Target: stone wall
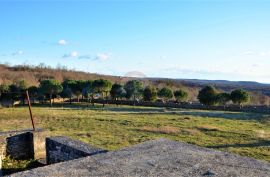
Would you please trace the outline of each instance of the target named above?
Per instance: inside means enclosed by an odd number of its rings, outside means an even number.
[[[31,132],[27,132],[19,134],[6,138],[6,155],[11,157],[12,158],[17,160],[34,159],[34,144],[33,133]]]
[[[46,138],[46,158],[47,164],[51,164],[60,162],[67,161],[93,155],[106,152],[108,151],[102,149],[91,146],[80,141],[74,140],[66,137],[60,136],[56,137],[54,137]]]
[[[151,102],[141,101],[137,101],[135,104],[136,106],[140,106],[159,107],[180,108],[186,109],[190,109],[209,110],[226,111],[245,112],[264,113],[270,114],[270,106],[261,106],[251,105],[247,105],[240,107],[236,105],[216,106],[206,106],[199,103],[180,103],[170,102],[166,103],[160,102]],[[134,101],[128,100],[105,100],[104,102],[109,104],[128,105],[134,105],[134,103]],[[99,100],[97,99],[93,101],[96,103],[103,103],[103,100]],[[86,100],[80,100],[83,101],[88,101]]]

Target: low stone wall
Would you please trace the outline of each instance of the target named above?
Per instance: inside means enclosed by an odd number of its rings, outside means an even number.
[[[270,114],[270,106],[245,105],[245,106],[240,107],[236,105],[216,106],[206,106],[199,103],[178,103],[170,102],[166,103],[160,102],[152,102],[140,101],[136,101],[135,104],[135,106],[159,107],[178,108],[189,109],[210,110],[225,111],[246,112],[263,113],[265,113]],[[134,101],[128,100],[105,100],[104,103],[112,104],[125,105],[130,105],[130,106],[134,105]],[[97,99],[95,99],[94,102],[97,103],[103,103],[103,100]],[[80,100],[83,101],[88,101],[86,100]]]
[[[74,140],[66,137],[60,136],[56,137],[54,137],[46,138],[46,158],[47,164],[53,164],[55,163],[67,161],[97,154],[106,152],[108,151],[102,149],[91,146],[80,141]]]
[[[34,144],[33,133],[31,132],[27,132],[19,134],[6,138],[6,155],[9,156],[14,159],[19,160],[34,159]]]

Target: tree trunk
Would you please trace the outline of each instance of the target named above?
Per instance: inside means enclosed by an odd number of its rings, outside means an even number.
[[[108,104],[108,92],[105,92],[106,96],[106,104]]]
[[[52,94],[50,94],[50,105],[52,108]]]
[[[103,102],[102,100],[103,103],[103,107],[105,107],[104,95],[102,91],[102,98]]]
[[[69,99],[69,103],[71,106],[72,102],[72,97],[70,97]]]
[[[133,99],[134,103],[133,101],[133,106],[137,105],[135,104],[135,100],[136,98],[134,93]]]
[[[94,97],[92,93],[91,98],[92,106],[94,106]]]

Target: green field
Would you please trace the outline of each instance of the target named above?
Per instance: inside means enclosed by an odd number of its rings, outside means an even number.
[[[33,112],[36,122],[37,127],[47,130],[48,135],[59,135],[68,136],[96,146],[111,150],[115,150],[152,139],[160,138],[162,137],[194,144],[230,152],[262,160],[270,161],[270,115],[263,114],[230,112],[175,109],[160,108],[119,106],[107,105],[104,109],[100,106],[86,108],[86,105],[75,105],[62,107],[59,105],[54,108],[46,107],[34,107]],[[20,107],[16,108],[6,108],[0,109],[0,131],[17,130],[31,128],[31,124],[27,107]]]

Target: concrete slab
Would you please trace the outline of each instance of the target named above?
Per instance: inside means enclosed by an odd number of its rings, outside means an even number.
[[[270,165],[269,163],[224,152],[208,149],[185,143],[177,142],[165,139],[160,139],[147,142],[120,150],[92,156],[47,166],[11,175],[16,177],[47,176],[108,176],[112,177],[121,176],[168,176],[173,177],[186,176],[190,176],[194,177],[199,176],[210,176],[221,177],[232,176],[255,177],[270,177]]]

